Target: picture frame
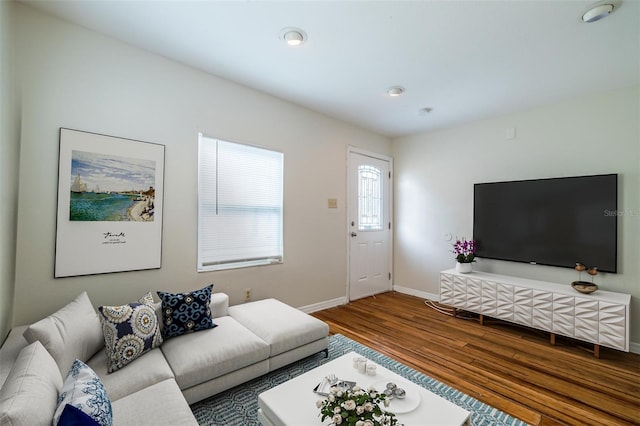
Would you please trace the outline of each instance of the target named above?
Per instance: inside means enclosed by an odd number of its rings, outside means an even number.
[[[159,269],[161,265],[165,146],[157,144],[65,128],[60,128],[55,265],[54,278],[140,270]]]

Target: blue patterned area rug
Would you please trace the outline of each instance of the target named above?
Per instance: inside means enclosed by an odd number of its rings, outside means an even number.
[[[251,426],[260,424],[257,419],[258,402],[257,397],[260,393],[342,355],[354,351],[461,407],[471,412],[471,424],[475,426],[501,425],[510,426],[527,426],[525,423],[421,373],[389,358],[344,336],[337,334],[329,337],[329,357],[325,358],[323,353],[316,354],[192,405],[191,408],[199,424],[209,426]],[[318,418],[318,426],[322,425]]]

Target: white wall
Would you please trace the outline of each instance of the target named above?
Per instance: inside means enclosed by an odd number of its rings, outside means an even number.
[[[640,204],[640,87],[632,87],[586,97],[546,107],[472,123],[459,127],[406,137],[393,141],[393,152],[396,175],[395,201],[396,223],[394,250],[395,285],[434,295],[439,293],[439,271],[453,267],[455,262],[447,235],[472,238],[473,183],[483,182],[610,173],[619,173],[619,210],[625,213],[619,218],[618,243],[618,274],[599,274],[595,281],[604,289],[632,294],[631,341],[640,343]],[[577,278],[576,272],[569,269],[481,259],[473,265],[476,270],[569,284]],[[509,128],[516,128],[516,139],[506,139],[506,133]]]
[[[20,75],[19,94],[22,104],[22,126],[19,182],[18,235],[13,325],[31,322],[60,307],[83,290],[87,291],[94,305],[124,303],[139,298],[144,292],[157,290],[182,291],[199,288],[211,282],[215,284],[214,290],[227,292],[234,303],[241,303],[246,287],[252,287],[254,298],[275,297],[296,306],[304,306],[345,296],[347,275],[346,232],[346,154],[348,144],[386,154],[390,153],[390,141],[386,138],[154,55],[49,16],[22,5],[16,5],[15,24],[17,50],[16,75]],[[163,144],[166,148],[162,269],[59,279],[53,279],[58,157],[58,130],[63,127]],[[197,133],[270,147],[285,152],[284,265],[279,265],[211,273],[196,273],[197,188]],[[327,209],[327,198],[338,198],[338,209]]]
[[[1,141],[0,146],[0,344],[11,329],[11,321],[13,312],[12,303],[14,293],[15,261],[18,185],[19,125],[18,113],[14,94],[12,57],[13,23],[11,17],[13,2],[0,1],[0,137]]]

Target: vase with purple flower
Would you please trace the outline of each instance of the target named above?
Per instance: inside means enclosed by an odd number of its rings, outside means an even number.
[[[477,245],[475,241],[471,240],[467,240],[463,237],[462,239],[457,239],[453,246],[453,252],[456,256],[455,258],[457,262],[456,265],[456,270],[461,273],[468,273],[472,271],[472,263],[475,262],[475,256]]]

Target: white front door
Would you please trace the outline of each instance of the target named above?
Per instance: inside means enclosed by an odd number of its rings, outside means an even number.
[[[373,154],[356,151],[352,149],[349,152],[349,207],[348,228],[350,245],[349,252],[349,286],[348,295],[350,301],[391,290],[391,159]]]

